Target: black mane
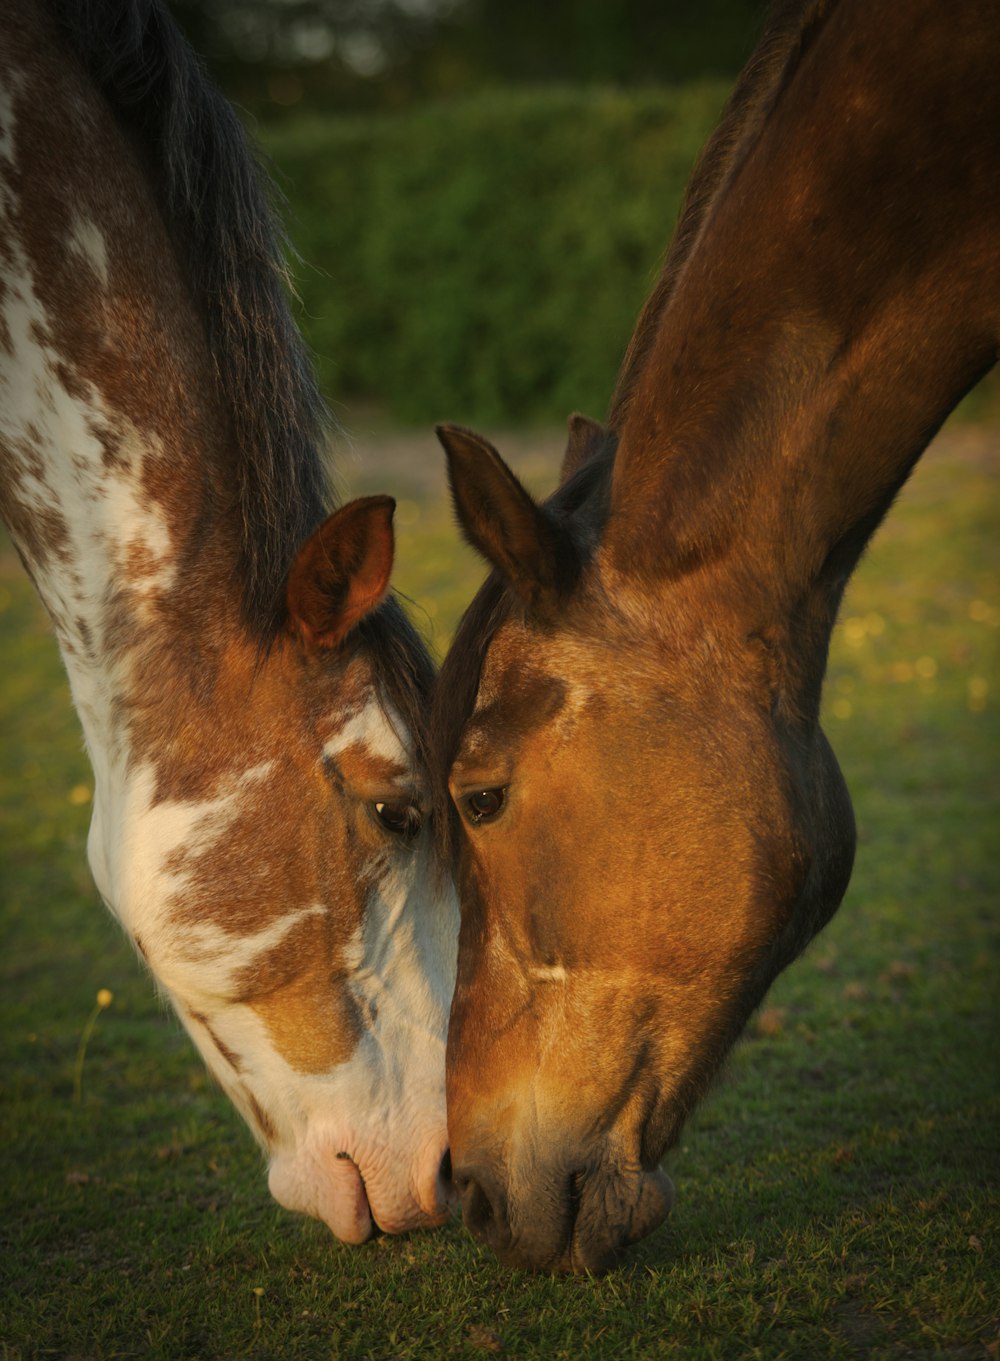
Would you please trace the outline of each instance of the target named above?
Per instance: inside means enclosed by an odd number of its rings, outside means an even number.
[[[275,210],[276,196],[233,109],[214,85],[160,0],[50,0],[67,43],[122,122],[140,139],[153,172],[166,224],[189,271],[192,292],[203,313],[220,392],[230,411],[239,459],[235,469],[243,524],[241,574],[244,622],[265,644],[281,622],[285,576],[295,551],[323,516],[332,499],[320,453],[333,425],[317,387],[312,365],[289,309],[285,235]]]

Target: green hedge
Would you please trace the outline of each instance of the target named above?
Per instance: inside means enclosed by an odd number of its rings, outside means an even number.
[[[689,87],[628,93],[599,89],[505,91],[394,115],[301,122],[265,132],[262,139],[291,205],[290,234],[305,263],[298,269],[305,332],[318,357],[324,388],[332,402],[372,401],[405,422],[445,420],[484,424],[561,420],[574,408],[602,416],[639,308],[654,281],[695,156],[718,118],[727,90],[720,82]]]

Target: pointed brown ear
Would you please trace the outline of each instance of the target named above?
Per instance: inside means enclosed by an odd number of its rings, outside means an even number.
[[[568,419],[568,441],[560,472],[560,483],[565,482],[573,473],[608,441],[614,438],[611,429],[579,413],[572,413]]]
[[[579,557],[568,530],[536,503],[487,440],[457,426],[440,425],[435,429],[447,455],[449,479],[455,511],[465,537],[476,550],[504,576],[530,610],[537,611],[554,604],[570,590],[579,572]]]
[[[395,502],[390,496],[371,496],[351,501],[329,516],[301,547],[290,569],[286,591],[289,628],[309,645],[324,648],[336,647],[359,621],[379,604],[388,589],[393,560],[394,542],[392,524]]]

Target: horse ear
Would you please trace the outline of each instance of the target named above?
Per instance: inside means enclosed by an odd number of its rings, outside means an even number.
[[[610,428],[579,413],[572,413],[568,419],[568,441],[561,468],[560,483],[564,482],[601,447],[609,440],[613,438]]]
[[[354,626],[380,603],[388,588],[394,555],[393,515],[396,503],[390,496],[371,496],[351,501],[329,516],[300,548],[290,570],[285,593],[290,630],[311,646],[330,649],[342,641]]]
[[[465,537],[476,550],[502,574],[532,612],[538,612],[564,598],[578,576],[579,558],[570,533],[535,502],[490,443],[480,436],[456,426],[442,425],[435,428],[447,455],[449,480],[456,514]]]

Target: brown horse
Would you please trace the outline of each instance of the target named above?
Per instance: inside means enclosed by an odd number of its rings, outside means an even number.
[[[668,1214],[673,1192],[658,1164],[769,985],[837,909],[851,873],[855,834],[849,795],[817,717],[829,639],[846,581],[876,526],[944,417],[997,359],[1000,324],[1000,7],[992,0],[809,0],[776,12],[695,172],[663,273],[641,316],[620,375],[606,430],[575,417],[560,490],[539,507],[483,439],[453,427],[441,428],[460,525],[495,570],[465,617],[439,680],[436,737],[452,805],[462,919],[448,1049],[449,1133],[466,1223],[508,1263],[546,1270],[600,1269]]]
[[[426,719],[432,672],[427,652],[387,590],[393,555],[391,498],[367,497],[326,515],[324,411],[284,297],[281,239],[242,129],[157,0],[20,0],[0,12],[0,511],[54,624],[96,777],[88,854],[96,882],[217,1078],[268,1153],[271,1191],[284,1205],[321,1217],[345,1241],[438,1222],[449,1213],[444,1094],[444,1046],[457,928],[454,894],[437,871],[423,812],[427,806]]]

